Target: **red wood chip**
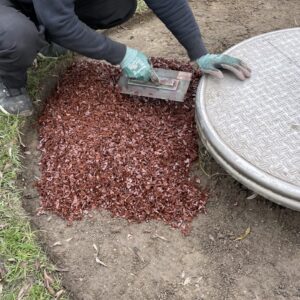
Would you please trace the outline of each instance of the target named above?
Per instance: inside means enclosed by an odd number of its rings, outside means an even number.
[[[44,111],[39,120],[40,130],[41,169],[42,175],[37,185],[40,193],[42,208],[56,213],[70,222],[81,219],[90,210],[95,208],[108,210],[116,217],[122,217],[131,221],[140,222],[154,219],[163,221],[185,232],[189,230],[192,219],[203,209],[207,199],[207,194],[196,187],[194,180],[189,177],[191,163],[197,159],[197,134],[194,118],[194,97],[200,76],[200,72],[195,72],[189,64],[184,64],[173,60],[153,59],[153,66],[193,72],[193,79],[184,103],[179,103],[121,95],[116,85],[121,71],[117,68],[100,62],[77,61],[65,73],[54,95],[49,99]]]

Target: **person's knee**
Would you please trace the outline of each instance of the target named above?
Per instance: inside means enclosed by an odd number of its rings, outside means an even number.
[[[19,18],[12,20],[7,20],[7,24],[3,18],[0,23],[0,51],[3,55],[0,54],[1,60],[7,59],[7,62],[13,66],[21,68],[26,68],[31,65],[36,56],[38,51],[41,46],[41,43],[39,35],[35,25],[25,18]]]
[[[89,26],[94,29],[105,29],[117,26],[129,20],[134,14],[137,8],[137,0],[107,0],[105,1],[93,1],[92,5],[87,5],[83,6],[77,5],[75,10],[80,20],[87,24]]]
[[[137,0],[123,0],[121,5],[116,9],[115,13],[115,17],[109,25],[108,27],[112,27],[120,25],[126,22],[135,14],[137,7]]]
[[[127,14],[124,18],[124,21],[126,21],[130,19],[135,13],[137,9],[137,0],[127,0],[128,4],[128,10]]]

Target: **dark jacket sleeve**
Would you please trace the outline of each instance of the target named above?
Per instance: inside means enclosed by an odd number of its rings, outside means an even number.
[[[114,64],[120,63],[124,57],[126,52],[126,46],[120,43],[113,41],[102,34],[93,30],[79,20],[74,11],[74,0],[33,0],[35,11],[39,21],[43,25],[44,25],[52,41],[68,49],[94,59],[102,59]]]
[[[145,0],[146,3],[161,20],[173,34],[177,39],[186,49],[191,60],[195,60],[207,53],[207,51],[202,40],[200,31],[199,27],[189,6],[187,0]]]

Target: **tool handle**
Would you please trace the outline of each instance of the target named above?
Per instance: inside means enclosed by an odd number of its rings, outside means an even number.
[[[156,70],[152,69],[150,77],[151,82],[152,82],[157,85],[160,85],[161,83],[161,81],[158,75],[155,71]]]

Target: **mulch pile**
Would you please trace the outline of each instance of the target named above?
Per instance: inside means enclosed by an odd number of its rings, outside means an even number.
[[[181,64],[172,60],[153,59],[153,63],[155,67],[194,72],[193,79],[184,103],[179,103],[121,95],[116,85],[120,74],[119,69],[100,62],[76,62],[69,68],[61,80],[56,92],[49,100],[42,115],[39,120],[40,130],[41,169],[42,175],[37,185],[40,193],[42,209],[52,211],[71,222],[80,219],[92,209],[100,208],[110,211],[113,216],[126,218],[131,221],[141,222],[153,219],[161,220],[185,232],[189,229],[189,223],[203,209],[207,199],[207,194],[199,189],[194,179],[189,178],[190,164],[197,159],[197,134],[194,119],[194,97],[201,73],[194,71],[189,64]]]

